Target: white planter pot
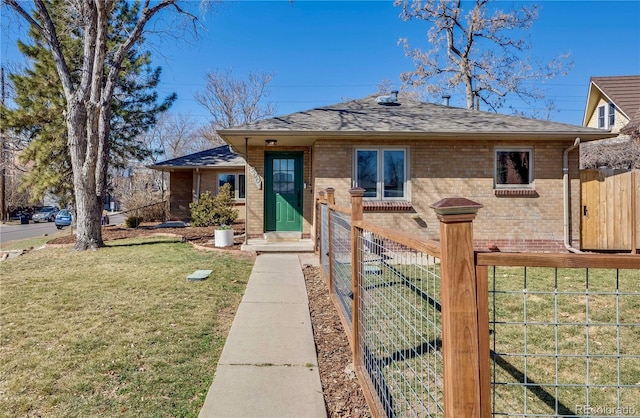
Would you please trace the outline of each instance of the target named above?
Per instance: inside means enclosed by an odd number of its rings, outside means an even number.
[[[215,247],[225,247],[232,246],[234,243],[233,229],[226,230],[214,230],[214,243]]]

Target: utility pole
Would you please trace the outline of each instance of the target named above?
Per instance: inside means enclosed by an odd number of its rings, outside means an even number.
[[[6,143],[4,122],[0,128],[0,222],[4,223],[6,219],[7,208],[6,205],[6,185],[5,181],[6,175],[6,162],[5,149]],[[0,97],[2,108],[5,108],[5,75],[4,68],[3,65],[0,69]]]

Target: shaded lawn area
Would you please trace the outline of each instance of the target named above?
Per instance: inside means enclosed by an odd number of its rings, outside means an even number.
[[[98,251],[74,252],[67,249],[45,248],[0,264],[0,416],[197,416],[212,380],[227,334],[250,275],[253,259],[244,255],[218,252],[200,252],[174,238],[152,238],[120,240]],[[210,269],[214,271],[207,280],[196,282],[186,280],[186,276],[198,269]]]

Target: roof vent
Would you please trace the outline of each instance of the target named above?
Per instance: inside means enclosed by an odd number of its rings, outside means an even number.
[[[378,104],[382,105],[391,106],[395,106],[399,105],[397,96],[399,91],[395,90],[393,91],[392,91],[390,95],[379,96],[375,99]]]

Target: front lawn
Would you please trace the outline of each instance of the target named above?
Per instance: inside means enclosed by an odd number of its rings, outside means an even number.
[[[224,252],[200,252],[174,238],[151,237],[116,241],[98,251],[74,252],[67,248],[49,248],[33,251],[0,264],[0,416],[132,416],[197,416],[212,380],[230,325],[247,283],[253,263],[251,258]],[[187,281],[185,277],[197,269],[209,269],[214,271],[207,280],[197,282]]]

